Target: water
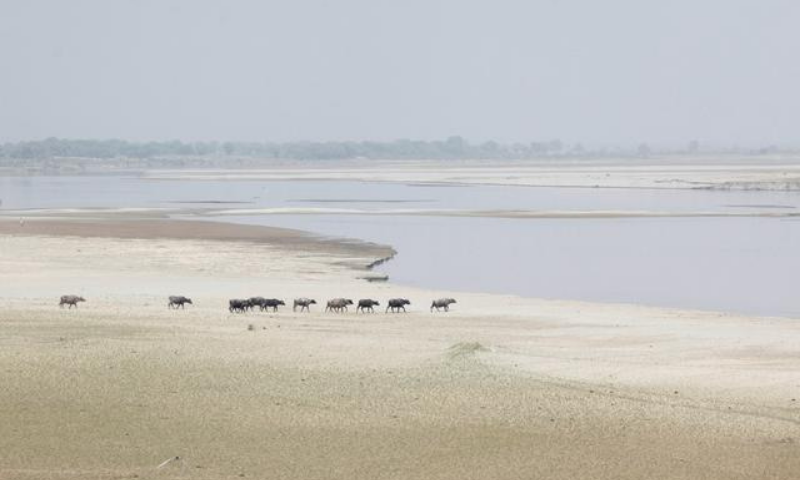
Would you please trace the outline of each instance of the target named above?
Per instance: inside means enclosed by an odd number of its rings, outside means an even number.
[[[800,297],[796,280],[800,267],[800,222],[768,218],[675,218],[518,220],[514,219],[468,218],[325,216],[232,218],[237,221],[307,229],[335,236],[347,235],[393,245],[399,252],[396,259],[379,267],[396,282],[426,287],[514,294],[548,298],[627,303],[736,312],[759,315],[800,316]]]
[[[794,280],[800,268],[800,222],[792,219],[762,218],[510,219],[390,215],[245,215],[218,220],[298,228],[328,236],[358,238],[393,245],[399,253],[396,259],[380,267],[395,282],[433,288],[518,294],[528,296],[706,309],[762,315],[800,316],[800,296]],[[586,189],[474,186],[430,186],[331,181],[291,182],[155,181],[126,177],[39,177],[31,178],[0,178],[1,209],[34,208],[124,207],[303,208],[345,208],[376,213],[387,210],[507,209],[558,210],[746,211],[793,211],[800,207],[800,194],[783,192],[730,192]]]
[[[733,192],[698,190],[613,189],[437,185],[416,185],[339,181],[188,181],[140,179],[136,177],[88,176],[84,177],[0,177],[0,198],[3,209],[47,208],[109,208],[132,207],[171,208],[191,207],[262,208],[318,208],[355,209],[373,212],[402,209],[477,210],[515,209],[584,211],[591,210],[640,210],[667,212],[714,211],[741,212],[750,210],[793,211],[800,209],[800,194],[784,192]]]

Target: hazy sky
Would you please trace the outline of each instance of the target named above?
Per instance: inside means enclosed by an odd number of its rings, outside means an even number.
[[[800,0],[518,0],[396,0],[176,1],[165,0],[0,0],[0,142],[47,137],[210,140],[343,140],[412,138],[430,139],[459,134],[471,140],[525,141],[555,139],[588,144],[683,144],[695,138],[708,145],[800,145]]]

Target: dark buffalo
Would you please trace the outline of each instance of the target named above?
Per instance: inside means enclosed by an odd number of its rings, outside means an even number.
[[[387,313],[390,309],[394,313],[401,311],[406,312],[405,306],[412,304],[408,299],[398,298],[388,300],[386,311]]]
[[[60,301],[59,305],[62,309],[64,305],[68,305],[70,309],[73,307],[77,308],[79,302],[84,302],[86,301],[83,297],[74,295],[65,295],[60,297]]]
[[[265,307],[264,307],[266,300],[264,297],[252,297],[248,299],[249,305],[248,310],[252,310],[256,307],[258,307],[263,311]]]
[[[318,303],[313,299],[303,298],[299,298],[294,300],[293,305],[293,311],[296,311],[296,309],[299,305],[301,308],[301,313],[305,309],[306,311],[310,311],[309,305]]]
[[[337,313],[345,312],[348,310],[348,305],[353,305],[353,301],[351,299],[339,298],[328,301],[325,311],[333,311]]]
[[[276,299],[272,298],[270,299],[266,299],[260,306],[262,311],[265,310],[269,310],[271,307],[273,312],[277,312],[279,306],[285,306],[284,300]]]
[[[364,312],[368,311],[374,313],[374,306],[378,306],[380,305],[378,301],[370,299],[360,299],[357,308],[357,312]]]
[[[232,313],[244,313],[252,307],[249,299],[230,299],[229,302],[229,311]]]
[[[175,309],[179,308],[185,309],[185,304],[194,304],[190,298],[183,296],[170,296],[169,299],[168,308],[172,309],[175,308]]]
[[[434,308],[439,312],[442,307],[445,311],[445,312],[449,311],[449,306],[452,304],[457,303],[455,299],[451,298],[440,298],[442,299],[433,300],[430,309],[432,312]]]

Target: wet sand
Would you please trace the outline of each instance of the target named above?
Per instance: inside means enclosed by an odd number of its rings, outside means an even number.
[[[715,313],[528,299],[509,296],[425,291],[387,283],[365,283],[363,267],[391,250],[384,246],[323,241],[292,231],[201,222],[27,221],[24,233],[12,222],[0,222],[0,419],[0,479],[153,478],[312,478],[373,479],[645,478],[708,479],[795,478],[800,468],[800,324],[789,319],[740,317]],[[253,295],[315,298],[321,302],[309,315],[292,312],[229,314],[226,299]],[[324,314],[322,300],[340,296],[380,299],[407,297],[413,304],[408,314]],[[58,309],[57,296],[66,293],[84,294],[88,301],[75,310]],[[429,313],[430,299],[456,295],[458,302],[450,313]],[[196,302],[184,311],[167,310],[166,295],[185,294]]]

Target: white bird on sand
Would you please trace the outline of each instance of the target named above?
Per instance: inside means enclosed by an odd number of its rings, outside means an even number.
[[[20,217],[19,222],[20,226],[23,227],[25,223],[24,218],[22,217]]]

